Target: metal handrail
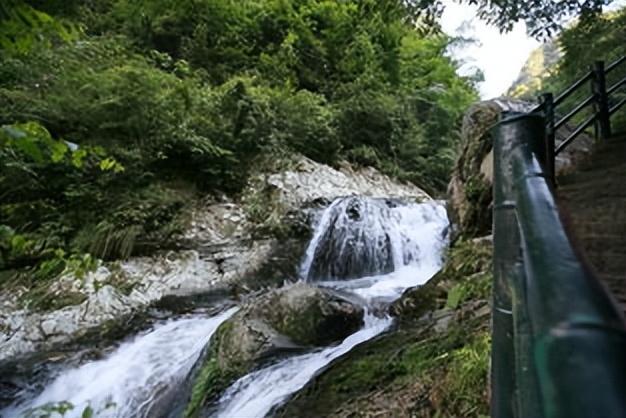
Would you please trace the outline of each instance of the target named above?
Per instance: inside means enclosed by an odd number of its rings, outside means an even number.
[[[533,109],[530,113],[541,113],[547,118],[545,132],[545,144],[548,149],[547,154],[548,158],[547,165],[552,183],[556,184],[554,177],[554,158],[568,146],[593,123],[597,123],[596,134],[605,139],[611,136],[611,128],[610,117],[626,103],[624,98],[617,105],[609,106],[609,97],[619,89],[626,84],[626,76],[607,89],[606,84],[606,76],[615,69],[626,61],[626,56],[622,56],[605,68],[603,61],[597,61],[591,71],[587,73],[554,99],[551,93],[546,93],[541,96],[541,104]],[[591,81],[592,95],[576,105],[568,114],[555,122],[556,107],[561,104],[577,90],[588,81]],[[557,146],[555,146],[555,132],[591,104],[594,104],[595,110],[592,116],[578,125],[568,137]]]
[[[608,74],[614,69],[626,61],[626,56],[622,56],[622,57],[618,59],[609,65],[606,69],[605,73]]]
[[[625,103],[626,105],[626,98],[623,98],[622,100],[612,107],[610,108],[609,113],[611,115],[621,108]]]
[[[565,100],[579,88],[593,77],[593,73],[591,71],[586,74],[580,79],[555,98],[554,102],[555,106],[559,105]]]
[[[538,114],[507,114],[494,130],[494,272],[492,316],[493,327],[492,346],[491,406],[492,418],[511,418],[516,417],[550,418],[625,417],[626,411],[626,330],[620,311],[591,272],[578,257],[559,214],[548,177],[544,141],[545,118]]]
[[[558,121],[555,125],[555,129],[557,129],[562,126],[566,123],[573,117],[577,114],[585,107],[592,103],[595,99],[595,95],[591,95],[577,106],[565,116]]]
[[[626,83],[626,77],[624,77],[608,89],[607,90],[607,95],[610,95],[617,90],[623,85]]]
[[[555,152],[555,156],[561,152],[572,142],[586,129],[596,120],[596,116],[592,115],[575,129],[567,138],[556,147]]]

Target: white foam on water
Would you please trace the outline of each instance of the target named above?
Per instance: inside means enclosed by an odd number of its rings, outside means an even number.
[[[372,206],[381,208],[380,202],[365,202],[365,216],[377,216],[385,219],[360,219],[361,228],[360,234],[373,234],[378,240],[382,236],[388,237],[393,257],[394,271],[386,274],[376,274],[350,280],[340,280],[332,278],[315,282],[320,286],[333,288],[354,294],[363,300],[366,309],[375,300],[383,300],[388,303],[399,298],[407,288],[426,283],[441,267],[443,251],[447,243],[448,220],[444,206],[437,202],[399,205],[388,209],[371,210]],[[345,339],[339,345],[322,349],[308,354],[291,357],[249,374],[238,380],[225,391],[218,402],[216,416],[220,418],[252,418],[263,417],[303,387],[322,369],[335,359],[348,352],[357,345],[370,339],[386,330],[392,323],[391,317],[379,318],[367,313],[363,328]],[[347,199],[338,199],[327,208],[320,221],[306,253],[301,269],[301,277],[306,279],[315,260],[315,255],[334,219],[345,229],[345,224],[350,222],[344,214],[336,212],[348,208]],[[340,233],[333,235],[333,239],[354,240],[354,235]],[[333,244],[340,254],[348,247],[345,243],[339,242]],[[367,243],[368,236],[358,236],[363,242]]]
[[[169,321],[155,326],[153,330],[123,343],[112,353],[104,359],[88,363],[76,368],[64,371],[36,397],[19,405],[15,405],[1,412],[0,416],[10,418],[28,415],[29,411],[46,405],[67,402],[73,404],[73,409],[65,413],[64,418],[79,418],[87,407],[92,408],[95,417],[115,418],[120,417],[148,417],[150,408],[158,398],[180,385],[188,374],[216,329],[236,312],[238,308],[233,308],[209,318],[197,316]],[[34,413],[34,417],[40,416]]]
[[[300,389],[321,369],[337,358],[351,350],[355,346],[374,337],[387,329],[392,322],[391,318],[377,318],[368,314],[365,319],[365,326],[359,331],[349,336],[339,346],[329,347],[317,352],[291,357],[278,363],[247,375],[235,382],[221,397],[218,407],[217,417],[230,418],[264,417],[275,406],[280,404],[292,394]]]

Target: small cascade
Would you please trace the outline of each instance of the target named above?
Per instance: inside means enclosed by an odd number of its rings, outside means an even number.
[[[413,239],[410,222],[413,215],[410,209],[417,204],[406,204],[397,200],[368,198],[352,196],[335,200],[324,213],[308,248],[301,269],[301,277],[307,280],[345,280],[389,273],[420,260],[420,244]],[[419,229],[422,225],[412,225]]]
[[[234,383],[223,395],[220,400],[216,416],[221,418],[244,417],[264,417],[276,406],[280,405],[284,401],[292,394],[302,388],[321,369],[335,359],[348,352],[357,345],[372,338],[387,329],[392,322],[390,318],[378,318],[368,313],[365,318],[365,324],[362,329],[348,337],[339,346],[332,346],[319,351],[289,358],[283,361],[245,376]]]
[[[90,408],[96,418],[116,418],[139,417],[154,418],[159,417],[176,392],[177,387],[182,383],[199,357],[203,349],[219,325],[235,313],[238,308],[232,308],[216,316],[208,318],[201,316],[179,319],[157,325],[153,330],[124,343],[108,357],[61,373],[36,398],[26,399],[0,413],[2,418],[52,416],[58,416],[41,414],[36,410],[46,406],[55,406],[62,402],[68,402],[74,407],[65,413],[64,418],[81,418],[86,408]]]
[[[317,285],[337,289],[353,294],[365,304],[365,311],[370,312],[374,302],[387,304],[399,298],[407,288],[425,283],[441,268],[443,250],[446,244],[448,221],[444,206],[440,202],[414,203],[404,203],[387,199],[377,199],[358,197],[336,199],[323,213],[305,255],[300,272],[303,279],[314,281]],[[345,339],[338,345],[320,349],[310,353],[287,358],[244,376],[228,388],[217,403],[214,415],[220,418],[243,417],[264,417],[305,385],[322,369],[335,359],[348,352],[357,345],[372,338],[386,330],[393,323],[389,316],[379,317],[367,312],[363,328]]]

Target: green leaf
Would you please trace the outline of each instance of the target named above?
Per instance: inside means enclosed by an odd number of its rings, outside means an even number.
[[[84,163],[84,159],[87,155],[87,150],[83,148],[79,148],[79,149],[73,152],[72,155],[72,164],[77,168],[82,168]]]
[[[116,161],[111,158],[107,158],[100,161],[99,166],[102,171],[106,171],[110,170],[114,168],[116,164]]]
[[[69,148],[68,147],[64,142],[60,141],[53,141],[51,144],[51,158],[52,162],[57,163],[62,161],[65,155]]]
[[[455,285],[449,292],[446,303],[446,307],[452,309],[456,309],[459,305],[465,295],[465,289],[463,283]]]
[[[87,406],[83,411],[81,417],[82,418],[91,418],[94,416],[94,412],[92,408],[89,406]]]
[[[25,137],[20,139],[13,142],[14,146],[36,162],[39,163],[44,163],[44,156],[35,139],[31,137]]]

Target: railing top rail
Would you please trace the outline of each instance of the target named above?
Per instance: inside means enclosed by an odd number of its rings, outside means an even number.
[[[583,101],[565,116],[555,123],[555,129],[558,129],[566,123],[573,117],[577,114],[584,108],[593,102],[595,98],[592,94],[588,98]]]
[[[626,77],[625,77],[620,80],[616,82],[609,88],[608,88],[606,93],[608,97],[609,96],[625,84],[626,84]]]
[[[494,318],[503,321],[497,300],[512,300],[511,320],[515,325],[511,332],[494,322],[492,364],[509,366],[508,373],[514,376],[514,386],[509,394],[492,387],[498,395],[508,397],[513,410],[494,409],[494,418],[531,416],[539,418],[579,418],[591,416],[622,417],[626,408],[626,329],[620,312],[591,272],[577,256],[558,211],[554,195],[546,177],[543,144],[545,118],[537,114],[519,114],[506,117],[495,127],[494,154]],[[507,342],[507,334],[514,347],[514,362],[507,356],[512,347],[495,343]],[[493,385],[500,383],[492,380]]]
[[[554,106],[557,106],[565,101],[572,94],[585,83],[590,80],[593,76],[593,71],[588,71],[569,87],[554,98]],[[623,63],[626,62],[626,54],[616,60],[606,67],[604,71],[605,75],[608,74]],[[543,104],[539,104],[531,110],[531,113],[538,112],[543,110]],[[619,85],[607,92],[609,93],[613,92]],[[623,85],[623,80],[618,83]]]
[[[555,98],[554,103],[556,107],[558,105],[564,101],[579,88],[585,83],[589,81],[592,78],[593,74],[590,70],[576,82],[563,92]]]

